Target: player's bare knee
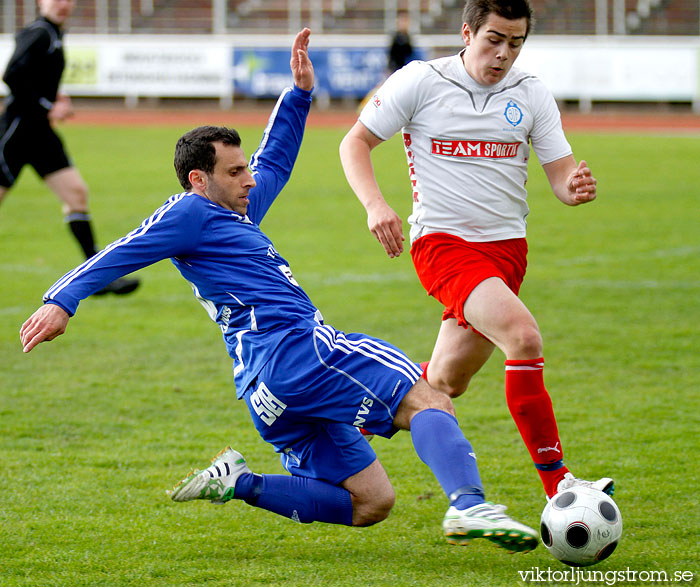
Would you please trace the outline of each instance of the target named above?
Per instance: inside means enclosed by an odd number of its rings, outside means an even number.
[[[468,342],[463,344],[451,352],[443,353],[441,347],[440,352],[436,357],[435,353],[428,366],[427,379],[431,386],[452,398],[458,397],[465,393],[473,377],[481,368],[492,353],[494,344],[480,336],[468,331]]]
[[[434,379],[429,377],[429,384],[436,390],[452,398],[458,397],[465,392],[472,377],[467,377],[450,378],[450,379],[437,377]]]
[[[58,197],[63,201],[63,210],[64,214],[84,213],[88,213],[89,207],[88,201],[89,197],[89,191],[87,185],[81,181],[76,181],[71,184],[69,189],[61,190],[57,192]]]
[[[518,358],[537,358],[542,356],[543,348],[543,341],[539,329],[535,326],[527,325],[518,329],[514,332],[510,342],[509,348],[507,353],[509,357]]]
[[[537,328],[529,328],[524,331],[521,340],[521,344],[523,351],[523,353],[529,356],[541,357],[543,350],[543,343],[541,335]]]
[[[73,188],[71,196],[71,203],[78,211],[87,212],[88,208],[88,203],[89,191],[87,185],[83,183],[79,183]]]
[[[460,396],[465,393],[468,387],[471,377],[465,381],[461,381],[456,385],[451,386],[449,389],[448,394],[450,398],[456,398]]]
[[[353,526],[370,526],[385,520],[389,515],[395,503],[395,494],[392,487],[390,487],[379,492],[366,500],[357,500],[353,499]]]

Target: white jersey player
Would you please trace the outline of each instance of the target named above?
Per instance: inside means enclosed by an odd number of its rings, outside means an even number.
[[[461,54],[428,62],[414,61],[390,77],[361,114],[359,122],[374,135],[384,140],[402,131],[413,191],[413,214],[410,218],[412,242],[425,234],[446,232],[471,241],[483,242],[525,237],[525,221],[528,211],[525,187],[531,140],[540,161],[545,164],[572,154],[562,130],[559,112],[551,94],[537,78],[514,68],[495,86],[480,86],[466,73]]]
[[[543,379],[542,339],[536,321],[517,295],[526,270],[527,167],[532,143],[557,198],[572,207],[596,198],[596,181],[584,160],[577,164],[562,129],[559,113],[552,95],[536,77],[512,67],[530,31],[532,12],[528,0],[467,0],[463,15],[462,36],[465,48],[457,55],[424,62],[413,62],[391,76],[370,101],[341,144],[340,155],[350,185],[367,210],[369,228],[391,258],[403,253],[402,219],[386,204],[374,175],[370,153],[379,143],[402,131],[413,196],[413,214],[409,217],[412,258],[418,275],[427,292],[445,306],[441,327],[430,362],[425,364],[424,376],[433,386],[455,397],[464,393],[472,376],[482,367],[497,346],[506,356],[506,395],[508,406],[543,482],[548,497],[572,483],[590,483],[575,479],[564,464],[555,417]],[[613,481],[607,478],[593,484],[611,494]]]

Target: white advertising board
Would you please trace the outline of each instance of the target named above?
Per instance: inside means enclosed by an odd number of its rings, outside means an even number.
[[[229,104],[234,85],[234,54],[254,47],[263,50],[287,45],[287,39],[268,38],[264,35],[160,37],[66,35],[67,68],[63,82],[63,90],[75,96],[176,97],[218,97]],[[700,111],[700,37],[616,37],[534,36],[527,41],[517,63],[518,67],[539,76],[558,99],[580,100],[587,103],[598,100],[631,101],[689,101]],[[340,46],[359,47],[372,51],[386,47],[386,38],[379,36],[368,37],[358,45],[360,35],[350,37],[320,36],[314,39],[315,47]],[[457,36],[421,36],[417,42],[429,57],[438,46],[441,54],[460,50]],[[15,42],[10,35],[0,35],[0,68],[4,68]],[[6,93],[6,87],[0,83],[0,93]],[[259,75],[266,75],[265,68],[260,68]]]
[[[99,36],[66,36],[65,48],[67,65],[62,84],[63,90],[72,95],[80,96],[207,97],[224,97],[232,94],[232,45],[227,42],[214,42],[197,38],[176,40],[156,38],[151,40],[135,37]],[[13,42],[0,38],[0,62],[3,69],[12,52]]]
[[[517,62],[517,66],[538,76],[551,90],[557,98],[566,99],[664,101],[697,101],[700,97],[699,62],[700,42],[684,42],[675,39],[630,37],[620,38],[573,37],[545,38],[528,39]]]
[[[100,91],[118,95],[125,93],[141,96],[220,96],[231,92],[231,71],[232,52],[231,47],[203,45],[184,46],[180,44],[159,44],[123,43],[106,45],[100,52],[97,84]]]

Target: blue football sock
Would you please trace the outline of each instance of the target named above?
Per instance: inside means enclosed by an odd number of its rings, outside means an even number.
[[[244,473],[236,481],[234,498],[244,500],[249,504],[283,516],[301,523],[322,522],[351,526],[353,511],[350,494],[346,489],[318,480],[286,475],[261,475],[250,473]]]
[[[450,500],[451,504],[459,509],[464,509],[484,502],[484,495],[474,452],[469,442],[464,436],[455,417],[441,410],[435,409],[427,409],[418,413],[411,421],[411,435],[416,452],[421,460],[430,468]]]

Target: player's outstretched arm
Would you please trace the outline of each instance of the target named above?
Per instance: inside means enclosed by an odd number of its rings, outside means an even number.
[[[555,194],[564,204],[574,206],[592,201],[597,197],[597,181],[592,175],[591,171],[588,167],[586,161],[582,160],[577,165],[573,156],[569,156],[543,165],[546,175]]]
[[[70,317],[67,312],[57,305],[53,304],[45,304],[36,311],[22,326],[20,330],[20,336],[23,347],[23,352],[28,353],[38,344],[45,341],[50,341],[65,332]]]
[[[342,165],[349,184],[367,211],[369,230],[382,245],[389,257],[398,257],[403,251],[403,242],[405,238],[403,234],[401,217],[387,204],[377,183],[371,160],[371,151],[383,141],[371,133],[362,123],[357,121],[341,142],[339,151]]]
[[[314,84],[314,72],[313,65],[309,57],[308,52],[309,39],[311,32],[308,28],[305,28],[296,35],[292,48],[290,65],[294,80],[295,85],[301,89],[308,91],[312,91]]]

